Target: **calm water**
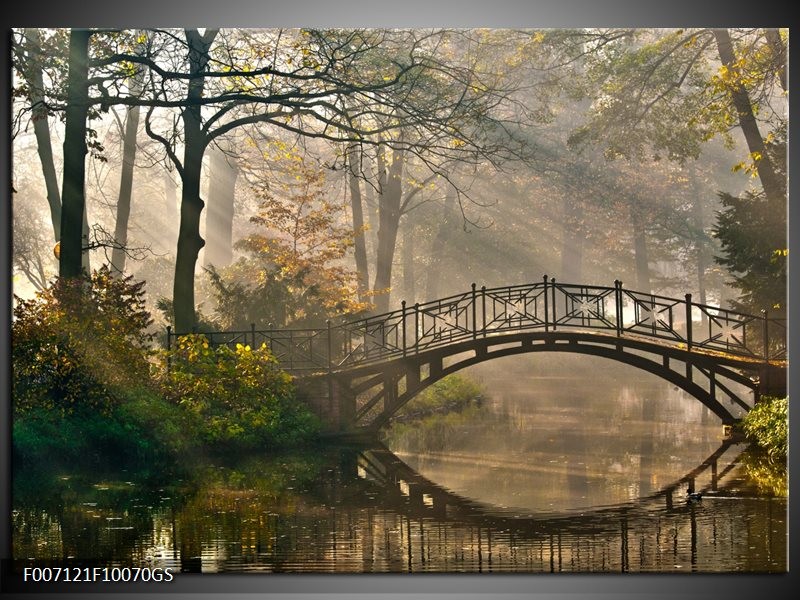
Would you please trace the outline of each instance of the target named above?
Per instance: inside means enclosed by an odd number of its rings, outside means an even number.
[[[519,571],[524,572],[677,572],[785,572],[787,563],[787,500],[760,494],[746,479],[737,459],[745,447],[723,441],[720,422],[695,401],[657,379],[633,379],[626,369],[586,371],[584,378],[557,377],[560,363],[548,369],[518,360],[471,373],[489,389],[489,401],[469,418],[450,418],[392,431],[384,444],[371,448],[337,447],[276,457],[249,456],[230,464],[197,464],[184,479],[153,483],[127,472],[88,475],[75,472],[15,481],[13,522],[16,559],[95,559],[111,564],[171,567],[188,571],[455,572]],[[705,495],[700,503],[686,503],[685,494],[690,482]]]

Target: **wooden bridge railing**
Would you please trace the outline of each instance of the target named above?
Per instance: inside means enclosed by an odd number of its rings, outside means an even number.
[[[253,324],[249,330],[204,333],[212,345],[243,343],[255,347],[266,344],[286,370],[297,374],[345,369],[415,354],[430,349],[480,337],[534,330],[588,329],[605,331],[618,336],[637,336],[685,346],[689,351],[708,350],[765,362],[787,359],[787,319],[771,317],[765,310],[755,315],[693,302],[691,293],[680,299],[624,289],[620,280],[610,287],[560,283],[545,275],[540,283],[489,288],[472,285],[470,291],[409,307],[403,300],[400,310],[317,329],[279,329],[257,330]],[[167,327],[167,348],[180,334]]]

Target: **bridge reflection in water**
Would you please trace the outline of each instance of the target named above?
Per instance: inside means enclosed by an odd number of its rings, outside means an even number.
[[[738,462],[742,447],[727,440],[695,468],[652,495],[624,504],[561,514],[532,514],[524,509],[498,508],[460,496],[423,477],[385,447],[339,449],[338,465],[308,491],[318,504],[329,508],[326,517],[311,527],[296,520],[276,529],[286,553],[276,560],[248,566],[248,570],[379,572],[638,572],[690,571],[705,572],[740,570],[785,571],[786,539],[770,532],[785,530],[785,501],[778,499],[732,497],[724,482]],[[691,483],[706,495],[700,503],[687,502],[685,492]],[[742,555],[756,555],[748,567],[741,566]]]
[[[438,519],[475,520],[506,528],[511,522],[516,529],[530,523],[538,530],[554,523],[560,529],[566,519],[579,528],[583,522],[597,523],[599,518],[608,516],[615,521],[625,514],[646,504],[652,509],[652,500],[662,499],[666,508],[672,510],[677,503],[687,502],[687,488],[708,496],[718,492],[720,481],[737,465],[742,451],[737,442],[725,439],[717,449],[696,467],[660,490],[631,503],[585,510],[576,515],[575,510],[559,514],[535,514],[522,507],[497,507],[465,498],[425,478],[383,445],[358,453],[355,463],[344,467],[362,479],[381,488],[381,495],[388,508],[416,517],[434,516]]]

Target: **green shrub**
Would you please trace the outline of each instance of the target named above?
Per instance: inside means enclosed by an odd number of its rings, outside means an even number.
[[[775,398],[765,397],[749,411],[742,422],[742,429],[745,435],[749,440],[763,449],[772,460],[786,460],[788,445],[788,398]]]
[[[193,334],[180,337],[175,347],[166,354],[172,366],[162,379],[162,388],[165,395],[189,414],[196,432],[204,443],[218,447],[234,447],[241,448],[292,445],[308,439],[318,431],[319,425],[313,414],[301,403],[296,400],[291,376],[281,370],[266,345],[254,350],[247,345],[237,344],[235,349],[224,346],[212,348],[204,334]]]
[[[399,410],[395,418],[396,421],[405,421],[422,418],[436,414],[444,414],[452,412],[460,412],[470,407],[482,405],[485,400],[485,392],[479,384],[464,376],[454,374],[445,377],[428,387],[411,400]]]
[[[15,460],[24,464],[68,463],[77,461],[86,464],[145,462],[191,448],[191,439],[184,414],[164,400],[152,378],[151,336],[146,332],[151,317],[144,307],[143,284],[112,276],[105,267],[88,277],[75,280],[59,280],[30,300],[17,299],[12,327],[13,449]]]
[[[421,448],[437,451],[447,448],[450,443],[461,436],[477,418],[481,407],[485,401],[485,391],[479,384],[464,376],[452,374],[436,382],[424,390],[400,409],[391,422],[391,426],[386,433],[386,440],[393,445],[415,451]]]
[[[85,409],[108,414],[123,401],[129,390],[149,380],[149,335],[145,332],[151,317],[144,307],[143,283],[133,283],[130,278],[114,278],[104,267],[90,277],[73,280],[58,280],[31,300],[16,299],[12,322],[13,399],[14,415],[21,416],[32,410],[54,410],[66,414]]]

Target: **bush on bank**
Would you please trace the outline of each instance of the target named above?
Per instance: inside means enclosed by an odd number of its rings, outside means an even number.
[[[788,449],[788,398],[763,397],[748,413],[742,421],[742,429],[747,439],[765,451],[770,459],[774,461],[785,461]]]
[[[462,375],[452,374],[434,383],[420,393],[399,410],[392,421],[401,422],[419,419],[432,415],[456,412],[461,412],[468,408],[481,406],[485,400],[485,393],[482,387],[474,381]]]
[[[193,420],[194,430],[205,445],[212,446],[257,448],[294,445],[312,438],[319,428],[318,420],[306,407],[297,401],[291,376],[281,369],[266,345],[253,349],[248,345],[237,344],[234,350],[225,345],[212,348],[204,334],[181,336],[174,348],[168,354],[170,369],[164,373],[161,383],[165,396],[188,413]]]
[[[156,351],[146,327],[152,322],[144,304],[143,284],[113,276],[104,268],[81,280],[58,281],[29,300],[16,299],[12,325],[13,452],[16,460],[26,464],[54,462],[142,462],[192,451],[287,445],[308,439],[316,430],[315,418],[295,402],[291,381],[265,349],[210,350],[200,336],[190,338],[172,352],[174,370],[167,372],[161,365],[166,356]]]
[[[391,425],[386,434],[386,438],[392,445],[415,451],[420,448],[437,451],[446,448],[454,436],[475,421],[486,398],[484,389],[476,382],[464,376],[454,374],[446,377],[427,388],[403,407],[391,421]]]
[[[143,284],[112,276],[108,269],[102,268],[84,279],[58,280],[29,301],[16,298],[12,326],[13,452],[23,463],[123,461],[154,458],[181,446],[182,437],[171,434],[184,429],[181,416],[170,409],[151,384],[151,336],[146,332],[151,318],[144,306]],[[158,414],[158,429],[151,428],[148,418]],[[147,419],[137,419],[135,415],[148,415]]]

